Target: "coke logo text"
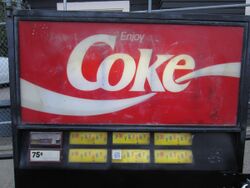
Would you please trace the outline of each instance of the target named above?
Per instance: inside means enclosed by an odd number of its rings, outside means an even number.
[[[114,49],[116,41],[116,36],[100,34],[91,36],[83,40],[75,47],[70,56],[68,61],[67,70],[67,75],[70,82],[74,87],[80,90],[88,91],[92,91],[101,88],[108,91],[118,91],[123,89],[135,78],[133,85],[130,89],[130,91],[145,91],[144,85],[147,80],[149,84],[152,92],[162,92],[166,90],[173,92],[178,92],[182,91],[190,85],[190,80],[186,83],[181,84],[176,82],[174,78],[174,74],[175,70],[193,70],[195,67],[195,63],[194,59],[190,56],[186,54],[181,54],[176,56],[170,55],[164,55],[158,54],[155,62],[150,65],[152,54],[153,49],[138,49],[140,53],[140,57],[137,68],[134,58],[130,55],[125,53],[115,53],[107,57],[101,62],[96,75],[96,82],[92,82],[87,80],[81,71],[81,67],[84,66],[84,57],[91,46],[96,43],[101,42],[106,44],[113,49]],[[112,86],[109,82],[110,71],[112,67],[117,60],[123,60],[124,68],[122,72],[121,78],[118,83]],[[162,77],[159,77],[156,70],[164,63],[168,61],[168,64],[165,66]],[[180,65],[179,62],[184,61],[185,63]]]

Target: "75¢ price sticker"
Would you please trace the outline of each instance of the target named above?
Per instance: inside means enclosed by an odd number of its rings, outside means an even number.
[[[30,162],[60,162],[61,151],[59,150],[30,150],[29,157],[30,155]]]

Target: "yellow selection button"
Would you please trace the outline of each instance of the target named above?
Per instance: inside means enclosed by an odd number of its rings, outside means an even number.
[[[150,152],[149,150],[139,149],[116,149],[112,150],[112,162],[115,163],[150,163]]]
[[[149,133],[127,132],[113,132],[113,135],[112,140],[113,144],[127,144],[144,145],[149,145],[150,143],[150,135]]]
[[[68,162],[73,163],[106,163],[107,161],[107,150],[105,149],[70,149],[69,152],[68,158]]]
[[[162,164],[188,164],[193,163],[193,155],[191,150],[155,150],[154,155],[155,159],[155,163]]]
[[[154,143],[155,145],[164,146],[164,145],[169,146],[178,146],[176,145],[183,146],[188,146],[192,145],[192,134],[188,133],[154,133]]]
[[[70,144],[75,145],[106,145],[107,143],[107,132],[70,132],[70,138],[69,140]]]

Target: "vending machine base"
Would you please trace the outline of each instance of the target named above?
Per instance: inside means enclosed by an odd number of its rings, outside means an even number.
[[[212,173],[196,172],[197,173],[192,172],[174,173],[175,172],[168,173],[160,171],[111,171],[77,171],[67,170],[69,171],[61,170],[38,170],[34,171],[27,170],[19,172],[18,182],[19,186],[16,188],[46,188],[56,188],[54,187],[63,188],[78,188],[89,187],[93,188],[108,187],[117,187],[121,188],[136,187],[144,188],[145,187],[158,187],[181,188],[187,187],[198,188],[246,188],[249,186],[249,182],[246,180],[250,178],[250,175],[236,174],[226,174],[218,173],[210,172]]]

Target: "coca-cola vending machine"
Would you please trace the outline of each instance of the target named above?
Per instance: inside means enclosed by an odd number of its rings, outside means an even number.
[[[240,186],[245,177],[242,172],[247,114],[247,86],[248,80],[247,65],[249,61],[249,21],[247,17],[164,14],[75,12],[31,11],[15,11],[10,15],[8,24],[12,114],[16,187],[75,187],[105,187],[109,186],[132,187],[136,186],[145,187],[149,185],[171,187],[207,187]]]

